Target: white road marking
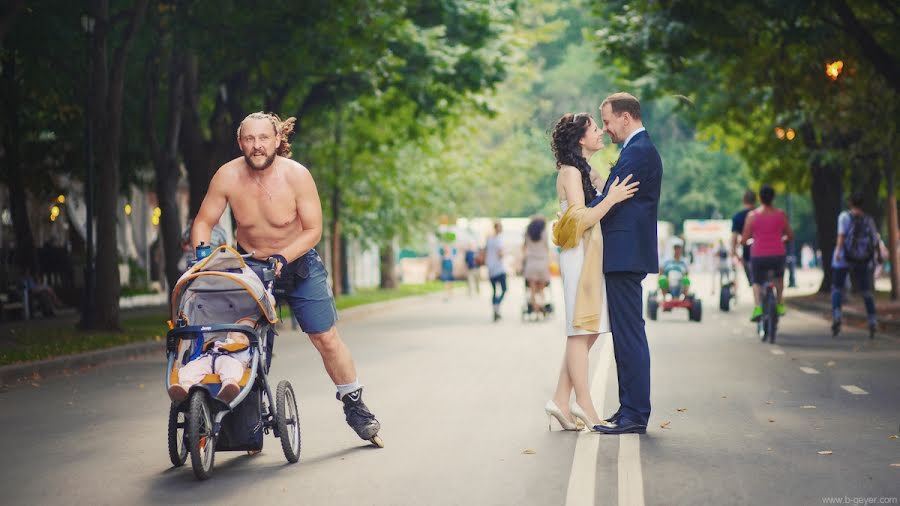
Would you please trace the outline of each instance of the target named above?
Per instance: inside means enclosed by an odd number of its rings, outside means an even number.
[[[809,374],[819,374],[819,371],[814,368],[810,367],[800,367],[800,368],[804,373]]]
[[[855,385],[841,385],[841,388],[852,394],[857,395],[867,395],[868,393],[867,391]]]
[[[587,429],[578,434],[574,453],[573,462],[566,495],[566,506],[593,506],[596,493],[596,486],[595,482],[599,445],[599,438],[604,436],[592,433]],[[611,340],[611,335],[600,335],[598,340],[602,341],[599,360],[592,380],[591,391],[592,398],[599,413],[604,413],[606,389],[606,383],[613,357],[613,346]]]
[[[782,349],[778,348],[770,348],[770,352],[775,355],[784,355],[785,353]]]
[[[618,505],[643,506],[644,502],[642,471],[640,452],[640,440],[638,434],[619,435],[618,476]]]

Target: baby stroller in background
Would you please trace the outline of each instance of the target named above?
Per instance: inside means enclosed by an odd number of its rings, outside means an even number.
[[[215,451],[260,451],[263,445],[263,433],[271,432],[280,439],[285,458],[291,463],[299,461],[300,447],[299,413],[293,389],[288,381],[279,381],[274,398],[267,378],[275,334],[273,326],[278,320],[271,293],[274,280],[274,263],[260,262],[227,246],[219,246],[206,258],[194,264],[180,278],[173,291],[170,330],[167,335],[167,359],[166,389],[178,381],[178,369],[201,355],[205,343],[225,338],[227,332],[242,332],[250,342],[250,361],[239,383],[240,393],[228,404],[216,397],[221,386],[218,374],[209,374],[199,383],[190,387],[186,401],[171,402],[168,429],[168,445],[170,460],[177,467],[184,464],[189,452],[194,473],[201,480],[211,477]],[[254,327],[232,323],[245,316],[251,316],[257,321]],[[256,272],[262,273],[263,284]]]
[[[528,281],[524,276],[524,259],[522,271],[525,290],[525,296],[522,308],[521,317],[522,321],[535,321],[547,319],[553,314],[554,309],[553,305],[550,301],[552,297],[552,291],[550,288],[550,281],[545,285],[542,291],[542,298],[545,302],[541,310],[536,311],[531,305],[529,301],[529,294]]]

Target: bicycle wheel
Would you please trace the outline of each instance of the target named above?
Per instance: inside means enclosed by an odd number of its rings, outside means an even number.
[[[777,314],[775,296],[773,291],[770,286],[767,291],[765,312],[766,314],[766,334],[770,343],[774,343],[777,330]]]
[[[196,477],[201,480],[208,479],[211,475],[214,462],[214,449],[215,443],[212,431],[212,415],[206,397],[205,390],[195,390],[191,396],[188,417],[188,437],[192,467]]]

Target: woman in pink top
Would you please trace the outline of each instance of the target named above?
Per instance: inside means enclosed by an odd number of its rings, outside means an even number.
[[[777,295],[776,311],[780,317],[786,313],[783,303],[784,276],[786,253],[785,243],[793,239],[793,231],[784,212],[772,206],[775,195],[774,188],[765,184],[759,191],[761,206],[748,214],[742,235],[742,244],[747,245],[752,238],[751,253],[751,265],[755,303],[751,321],[756,321],[762,316],[761,295],[761,288],[767,281],[769,271],[773,272]]]

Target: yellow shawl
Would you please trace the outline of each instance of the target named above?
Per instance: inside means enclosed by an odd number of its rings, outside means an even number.
[[[553,228],[553,242],[563,249],[570,249],[578,246],[580,240],[585,240],[585,254],[577,289],[573,318],[573,327],[593,332],[599,332],[600,326],[600,316],[599,309],[605,294],[602,289],[600,282],[603,270],[602,256],[603,250],[603,242],[601,230],[599,224],[590,225],[585,223],[585,218],[588,208],[583,205],[576,205],[568,208],[561,218],[557,221]]]

